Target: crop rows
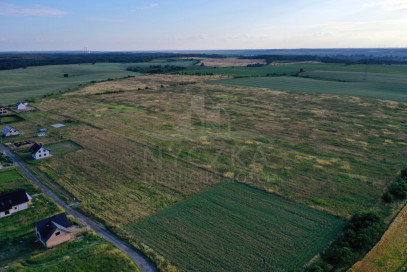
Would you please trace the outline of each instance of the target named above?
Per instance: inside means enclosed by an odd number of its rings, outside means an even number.
[[[293,203],[242,184],[232,183],[225,183],[216,186],[182,203],[167,209],[156,215],[145,219],[129,228],[135,239],[141,241],[156,250],[179,268],[189,271],[269,271],[288,270],[296,271],[326,246],[342,225],[342,221],[333,216],[312,209],[305,206]]]

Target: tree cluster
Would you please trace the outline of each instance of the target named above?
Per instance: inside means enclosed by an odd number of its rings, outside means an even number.
[[[30,67],[31,66],[58,65],[68,64],[97,63],[124,63],[147,62],[157,59],[168,59],[185,58],[192,61],[196,61],[190,57],[221,58],[223,58],[223,56],[211,54],[212,55],[202,54],[191,54],[169,53],[133,53],[120,52],[116,53],[94,53],[90,54],[78,53],[45,53],[31,54],[33,53],[10,54],[4,53],[0,55],[0,70],[5,70]]]
[[[382,197],[383,201],[389,203],[393,202],[397,200],[403,200],[407,198],[407,168],[403,170],[402,169],[401,173],[383,195]]]
[[[321,261],[318,263],[306,269],[307,272],[338,271],[343,271],[349,268],[354,263],[368,252],[379,240],[385,230],[385,225],[381,217],[377,214],[372,212],[354,215],[346,225],[341,236],[336,239],[321,255]]]

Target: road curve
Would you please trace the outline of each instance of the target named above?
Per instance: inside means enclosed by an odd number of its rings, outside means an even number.
[[[34,175],[31,172],[24,164],[19,157],[14,154],[4,146],[0,145],[0,150],[10,157],[23,173],[25,175],[31,180],[47,195],[54,201],[83,224],[88,227],[92,230],[105,239],[113,244],[128,255],[132,259],[136,262],[143,272],[153,272],[157,271],[153,263],[151,262],[139,252],[135,249],[131,247],[117,237],[109,231],[102,225],[97,223],[91,219],[87,217],[81,213],[73,209],[69,206],[63,201],[47,187],[39,181],[39,179]]]

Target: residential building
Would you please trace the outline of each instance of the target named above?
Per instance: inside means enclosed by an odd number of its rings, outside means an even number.
[[[63,213],[47,218],[37,222],[35,226],[36,228],[36,235],[39,240],[45,247],[50,248],[67,241],[71,239],[72,235],[72,231],[70,229],[70,223],[65,213]]]
[[[20,132],[18,130],[13,127],[9,125],[7,125],[2,131],[2,133],[4,137],[8,137],[19,136],[20,134]]]
[[[31,156],[36,160],[46,158],[51,156],[51,149],[46,148],[41,145],[42,144],[35,143],[30,149]]]
[[[28,209],[28,208],[31,203],[32,197],[23,189],[11,192],[0,195],[0,218],[2,218],[23,210]]]

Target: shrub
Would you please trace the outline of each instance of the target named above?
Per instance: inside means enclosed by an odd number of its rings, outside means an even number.
[[[383,201],[387,203],[390,203],[394,201],[394,199],[393,195],[389,192],[385,192],[382,197]]]
[[[383,201],[388,202],[392,202],[395,200],[403,200],[407,198],[407,168],[401,171],[401,173],[393,183],[383,195],[382,197]]]

